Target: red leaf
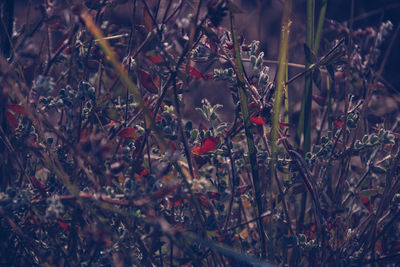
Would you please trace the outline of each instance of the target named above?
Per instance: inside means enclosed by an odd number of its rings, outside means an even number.
[[[203,154],[201,153],[206,153],[214,149],[215,149],[218,144],[218,138],[214,137],[209,137],[204,140],[203,140],[201,145],[199,149],[198,148],[198,152],[193,151],[194,153]],[[192,150],[196,150],[197,151],[196,147]]]
[[[265,123],[263,119],[259,116],[260,117],[254,117],[250,118],[250,121],[257,125],[264,125]]]
[[[200,152],[200,146],[198,145],[196,145],[192,150],[193,153],[199,154]]]
[[[64,49],[64,53],[67,55],[71,54],[71,47],[69,46]]]
[[[7,107],[8,109],[13,111],[15,113],[25,116],[27,115],[27,113],[21,105],[8,104]]]
[[[208,197],[211,201],[215,200],[218,200],[220,197],[220,193],[216,192],[213,192],[209,191],[210,192],[207,192]]]
[[[337,127],[342,128],[344,123],[338,120],[334,120],[333,122]]]
[[[279,127],[289,127],[289,123],[283,122],[282,121],[279,125],[281,126]]]
[[[381,241],[377,241],[375,244],[375,252],[377,252],[381,254],[383,253],[382,241],[381,243]]]
[[[398,239],[396,242],[395,240],[392,244],[392,249],[394,249],[396,251],[400,251],[400,242]]]
[[[210,49],[213,53],[217,54],[217,49],[218,49],[217,45],[215,41],[207,37],[206,42],[205,40],[206,45],[207,43]]]
[[[138,137],[136,133],[134,128],[126,128],[124,129],[117,135],[123,138],[136,138]]]
[[[15,130],[18,126],[18,122],[14,115],[8,111],[6,109],[5,114],[6,118],[8,122],[8,123],[13,130]]]
[[[147,176],[149,173],[147,169],[144,169],[138,174],[142,177]]]
[[[83,138],[81,139],[86,138],[88,137],[88,131],[89,130],[85,129],[80,133],[80,138]]]
[[[156,54],[154,50],[152,50],[147,52],[146,51],[145,55],[151,62],[155,64],[159,64],[164,62],[164,59],[158,54]]]
[[[233,43],[229,42],[227,42],[226,45],[226,47],[230,50],[234,48],[234,47]]]
[[[238,186],[236,189],[236,193],[237,195],[241,195],[245,193],[251,189],[251,185],[241,185],[243,186]]]
[[[211,204],[210,203],[207,199],[207,198],[202,195],[199,195],[198,197],[200,200],[200,202],[202,205],[203,206],[206,208],[209,208],[207,209],[211,208]]]
[[[58,222],[57,220],[57,223],[63,230],[68,232],[69,231],[69,227],[67,223],[63,221],[59,220]]]
[[[212,73],[208,73],[204,75],[203,74],[203,78],[206,80],[211,80],[213,78],[214,74]]]
[[[174,153],[177,149],[177,148],[175,144],[173,144],[175,143],[170,140],[168,142],[168,143],[170,147],[170,148]]]
[[[154,94],[158,93],[158,89],[156,85],[154,83],[149,73],[149,72],[143,70],[139,70],[139,77],[140,81],[146,90]]]
[[[169,195],[175,191],[178,187],[178,185],[170,185],[172,186],[167,186],[158,190],[151,195],[150,198],[150,199],[155,200],[161,199],[162,198],[168,195]]]
[[[204,79],[204,76],[198,71],[200,70],[198,70],[192,66],[189,66],[189,75],[194,76],[192,77],[200,78]]]
[[[180,206],[182,203],[182,201],[180,200],[175,201],[169,200],[169,204],[168,202],[169,207],[178,206]]]
[[[68,28],[64,25],[57,23],[53,24],[51,24],[49,25],[49,29],[50,29],[54,31],[62,31],[67,29]]]
[[[260,109],[258,105],[256,104],[258,103],[252,102],[248,105],[249,110],[254,111],[259,111]]]
[[[367,209],[371,212],[373,211],[373,208],[371,203],[368,198],[361,198],[361,201]]]
[[[117,126],[117,123],[115,121],[111,120],[110,121],[108,124],[104,125],[104,128],[112,127]]]
[[[203,143],[202,141],[201,149],[201,153],[205,153],[210,151],[214,149],[215,149],[218,144],[219,140],[217,137],[208,137]]]
[[[25,145],[27,145],[29,147],[37,148],[39,147],[39,143],[37,141],[37,136],[34,134],[32,133],[30,134],[26,137],[24,141]]]
[[[37,178],[33,176],[32,178],[31,176],[31,183],[35,189],[36,188],[43,196],[46,196],[46,192],[44,184],[38,179]]]
[[[152,31],[153,25],[153,21],[149,12],[147,8],[145,6],[143,9],[143,13],[145,28],[148,32]]]
[[[242,45],[242,51],[250,51],[251,49],[252,48],[248,45]]]
[[[56,44],[53,49],[53,52],[55,52],[59,49],[60,49],[62,45],[64,45],[66,41],[70,35],[73,29],[71,27],[70,30],[60,38]],[[65,47],[64,53],[69,54],[65,50],[69,48],[68,46],[66,49]]]

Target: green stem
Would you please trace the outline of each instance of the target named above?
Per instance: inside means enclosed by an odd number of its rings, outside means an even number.
[[[305,88],[300,115],[299,124],[297,129],[295,142],[297,147],[300,147],[301,139],[302,133],[304,138],[303,143],[303,152],[304,156],[310,149],[311,143],[311,122],[312,118],[311,114],[312,98],[312,72],[307,72],[305,75]],[[307,0],[307,14],[306,37],[306,44],[312,51],[314,47],[314,22],[315,4],[315,0]],[[299,218],[297,224],[297,231],[301,231],[304,221],[307,198],[307,193],[303,193],[301,197],[300,210]],[[312,63],[306,57],[306,70]]]
[[[276,172],[277,148],[277,140],[279,135],[280,119],[280,113],[282,102],[283,95],[285,95],[285,110],[288,111],[287,91],[284,92],[285,86],[287,79],[287,63],[288,47],[291,21],[290,20],[290,15],[292,7],[292,0],[286,0],[284,6],[280,42],[280,46],[278,60],[279,63],[276,81],[275,99],[273,113],[273,120],[271,134],[271,151],[272,159],[270,163],[270,171],[271,177],[275,177],[279,189],[280,187],[280,182],[278,179]],[[286,201],[282,198],[283,208],[287,211],[284,201]],[[272,248],[270,243],[271,257],[273,252]],[[287,112],[285,116],[288,121],[287,114]],[[288,216],[288,212],[286,215]]]
[[[255,200],[257,208],[257,217],[259,218],[257,222],[261,243],[261,254],[262,258],[266,258],[266,243],[263,222],[262,218],[260,216],[262,213],[262,208],[261,193],[259,177],[258,173],[257,156],[257,151],[255,145],[253,136],[251,132],[251,123],[248,108],[248,103],[247,96],[245,90],[245,81],[243,68],[241,58],[236,26],[234,16],[230,11],[231,29],[234,46],[235,68],[237,76],[238,90],[245,131],[246,136],[247,140],[248,152],[248,156],[250,164],[253,182],[255,194]]]
[[[281,34],[279,56],[279,61],[276,85],[275,96],[274,108],[273,113],[273,120],[271,136],[272,138],[271,142],[272,164],[272,171],[275,166],[276,155],[276,144],[278,137],[279,126],[280,120],[280,111],[282,102],[283,92],[284,87],[286,82],[285,77],[287,66],[287,56],[289,39],[290,27],[290,15],[292,3],[291,0],[286,0],[285,2],[284,11]],[[285,106],[288,110],[288,103],[285,99]],[[284,95],[287,95],[286,91]]]
[[[315,37],[313,51],[316,55],[317,54],[319,47],[321,38],[322,30],[324,23],[328,0],[323,0],[322,2],[322,6],[320,10],[318,22],[317,26],[317,30],[315,34]]]

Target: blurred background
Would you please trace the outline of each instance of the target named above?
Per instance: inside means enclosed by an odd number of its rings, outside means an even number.
[[[354,3],[353,30],[371,28],[378,30],[381,23],[390,20],[396,28],[400,21],[400,2],[396,0],[383,0],[379,1],[371,0],[336,0],[328,1],[328,5],[321,44],[318,57],[323,56],[332,46],[333,41],[345,35],[345,28],[349,26],[352,9],[352,3]],[[268,60],[276,60],[278,55],[281,19],[282,15],[283,0],[236,0],[235,3],[241,7],[244,13],[236,15],[239,32],[244,38],[244,43],[248,44],[253,40],[260,40],[260,50],[264,52],[264,58]],[[213,104],[220,103],[224,105],[224,115],[227,120],[232,119],[233,104],[228,85],[223,82],[205,81],[194,81],[189,91],[185,96],[185,116],[196,121],[201,120],[193,107],[200,106],[201,99],[205,97]],[[20,0],[13,1],[9,0],[1,3],[3,18],[6,6],[14,5],[14,30],[21,31],[26,23],[32,26],[42,17],[40,6],[52,6],[54,14],[67,14],[75,1],[39,0],[24,1]],[[398,35],[389,56],[382,75],[385,81],[385,87],[377,99],[381,106],[390,106],[391,110],[397,109],[399,104],[400,84],[399,66],[400,54],[400,38]],[[305,42],[306,8],[306,0],[294,0],[293,5],[289,52],[289,63],[304,64],[305,60],[303,46]],[[115,29],[115,33],[125,33],[129,31],[133,16],[133,3],[137,2],[139,8],[135,19],[138,25],[143,23],[142,13],[140,8],[142,1],[113,0],[103,15]],[[21,60],[25,63],[25,75],[28,83],[32,82],[35,73],[40,66],[37,65],[38,54],[44,44],[45,37],[47,33],[44,27],[37,32],[26,46],[23,51]],[[305,80],[301,78],[288,87],[293,118],[299,109]],[[204,73],[212,73],[214,66],[209,64],[198,64],[198,69]],[[302,71],[301,68],[289,67],[289,78]],[[85,0],[85,4],[90,8],[95,8],[99,1]],[[192,1],[183,1],[183,10],[192,10]],[[270,68],[270,78],[275,77],[276,64],[267,64]],[[227,29],[231,28],[226,16],[221,25]],[[57,39],[61,38],[62,34],[53,33],[53,44],[57,43]],[[206,14],[207,10],[206,5],[208,1],[203,1],[201,15]],[[150,7],[158,5],[158,1],[153,0],[146,1]],[[161,13],[168,1],[161,0],[160,5]],[[322,1],[317,1],[316,11],[317,15]],[[386,48],[393,36],[389,36],[389,40],[385,43]],[[2,41],[3,48],[7,42]],[[72,24],[72,20],[65,25]],[[339,29],[343,25],[343,32]],[[385,110],[379,112],[384,115]],[[320,94],[316,90],[314,94]]]

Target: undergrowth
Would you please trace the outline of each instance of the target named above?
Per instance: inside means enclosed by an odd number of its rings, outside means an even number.
[[[317,11],[313,0],[307,1],[305,65],[290,62],[290,35],[294,27],[292,1],[284,1],[278,61],[265,59],[258,40],[246,40],[237,28],[237,16],[244,11],[232,1],[142,1],[46,1],[36,6],[37,18],[15,28],[12,1],[2,4],[2,56],[0,60],[0,238],[1,264],[5,266],[284,266],[394,266],[400,255],[399,115],[397,108],[378,116],[373,111],[378,96],[394,88],[384,78],[384,69],[400,27],[388,21],[367,28],[353,29],[352,18],[348,24],[324,19],[328,0]],[[214,86],[216,94],[232,99],[233,107],[231,111],[204,98],[200,107],[188,108],[201,114],[202,120],[191,120],[184,105],[187,94],[207,86]],[[120,27],[107,21],[107,12],[121,5],[131,8],[131,24]],[[300,111],[292,108],[301,102],[290,98],[297,87],[304,93]],[[228,111],[233,120],[226,120]],[[297,72],[290,76],[289,69]]]

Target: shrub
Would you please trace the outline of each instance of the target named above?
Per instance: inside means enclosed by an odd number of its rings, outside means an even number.
[[[7,34],[0,59],[1,109],[0,113],[1,133],[0,237],[1,265],[32,265],[161,266],[165,265],[266,266],[277,264],[284,266],[335,266],[395,264],[400,254],[399,218],[400,188],[399,170],[398,109],[386,107],[385,114],[377,114],[375,100],[392,86],[383,78],[383,71],[398,31],[389,20],[363,30],[332,21],[323,28],[327,1],[322,1],[318,22],[314,23],[314,1],[308,1],[305,53],[307,63],[292,77],[287,69],[300,66],[290,62],[289,36],[293,28],[291,0],[284,3],[278,61],[265,60],[260,40],[245,40],[236,27],[238,13],[245,12],[232,1],[212,1],[205,3],[134,1],[87,1],[73,5],[49,1],[39,4],[37,22],[15,28],[2,26]],[[233,108],[230,121],[225,107],[203,98],[200,106],[192,109],[200,114],[201,120],[190,119],[184,106],[186,93],[216,84],[229,90]],[[133,9],[133,17],[126,27],[119,27],[110,15],[120,7]],[[300,102],[291,97],[293,90],[300,87],[305,91],[300,112],[291,107]],[[3,3],[3,19],[14,22],[12,7]]]

